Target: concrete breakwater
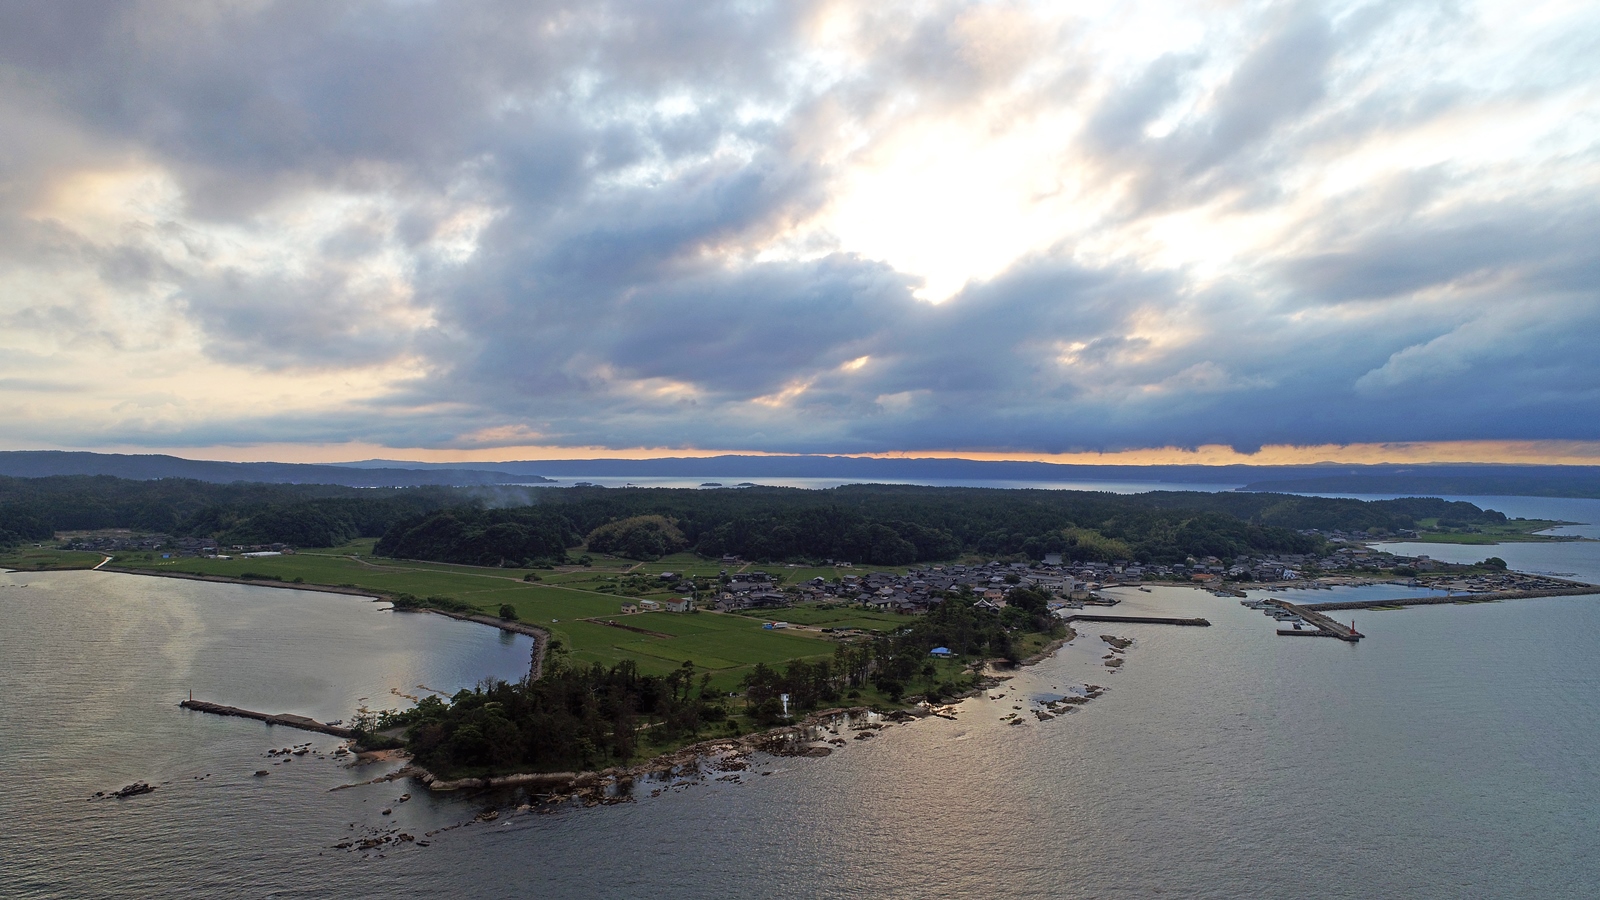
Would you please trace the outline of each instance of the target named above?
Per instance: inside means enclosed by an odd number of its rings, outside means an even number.
[[[1377,607],[1416,606],[1560,596],[1571,596],[1600,594],[1600,586],[1575,586],[1568,588],[1555,588],[1534,590],[1460,594],[1445,596],[1406,597],[1402,598],[1318,603],[1303,605],[1300,609],[1316,611],[1331,611],[1365,609]]]
[[[352,729],[320,722],[305,716],[285,713],[271,714],[243,709],[191,698],[180,702],[179,707],[199,712],[258,720],[271,725],[280,725],[303,730],[323,733],[346,739],[352,739],[356,736]]]
[[[1062,617],[1064,621],[1069,623],[1077,621],[1092,622],[1163,624],[1186,626],[1210,626],[1210,622],[1205,618],[1195,617],[1173,617],[1097,614],[1078,613]]]
[[[1345,626],[1311,607],[1297,605],[1281,600],[1269,600],[1268,603],[1292,613],[1314,626],[1317,631],[1301,632],[1280,629],[1277,633],[1281,635],[1320,634],[1353,643],[1359,641],[1364,635],[1354,630],[1353,626]]]

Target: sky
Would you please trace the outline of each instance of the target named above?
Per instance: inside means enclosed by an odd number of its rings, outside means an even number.
[[[3,2],[0,12],[0,448],[165,451],[212,458],[473,460],[736,452],[936,455],[1093,462],[1600,461],[1600,6],[1591,2],[1116,3],[1018,2],[472,2]]]

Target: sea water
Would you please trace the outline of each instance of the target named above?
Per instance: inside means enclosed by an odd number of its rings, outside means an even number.
[[[1158,588],[1139,596],[1143,611],[1209,618],[1212,628],[1082,623],[1074,646],[961,708],[955,721],[933,718],[891,729],[822,760],[769,760],[737,785],[710,783],[628,806],[518,819],[475,833],[452,832],[434,854],[415,854],[403,863],[429,884],[447,884],[481,870],[484,886],[510,892],[525,884],[553,896],[639,896],[1474,897],[1591,897],[1600,895],[1600,773],[1590,748],[1600,733],[1600,670],[1592,650],[1600,636],[1600,596],[1364,613],[1362,643],[1276,636],[1273,621],[1226,598],[1190,589]],[[1031,715],[1037,704],[1089,683],[1111,689],[1078,711],[1043,722]],[[1120,670],[1104,667],[1102,633],[1135,639]]]
[[[370,598],[97,572],[0,575],[0,897],[164,897],[266,896],[279,886],[312,893],[329,869],[317,855],[343,839],[363,837],[397,816],[381,816],[406,790],[423,796],[396,809],[407,828],[426,829],[455,814],[404,782],[333,792],[338,785],[375,778],[396,766],[382,764],[348,768],[327,758],[342,742],[332,736],[182,710],[176,705],[188,695],[263,712],[291,712],[323,720],[347,719],[358,709],[402,708],[429,692],[452,693],[486,678],[520,680],[529,670],[532,639],[434,615],[391,612]],[[125,799],[88,799],[140,780],[155,786],[154,793]],[[309,743],[314,753],[269,758],[266,752]],[[344,881],[334,895],[355,896],[354,882]]]

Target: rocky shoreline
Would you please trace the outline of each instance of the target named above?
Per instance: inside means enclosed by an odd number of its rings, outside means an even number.
[[[446,779],[412,762],[384,780],[412,776],[435,792],[524,789],[545,795],[552,803],[575,799],[589,805],[630,800],[632,795],[626,789],[636,780],[668,776],[707,766],[724,773],[747,769],[746,757],[755,752],[776,756],[824,757],[846,742],[840,729],[849,729],[857,740],[864,740],[883,727],[934,717],[954,719],[954,703],[983,695],[1011,676],[993,674],[992,663],[973,688],[953,698],[949,704],[936,705],[923,701],[911,706],[883,712],[864,706],[831,708],[811,713],[797,723],[735,737],[709,739],[674,750],[632,766],[573,772],[513,773],[495,776]],[[1079,635],[1069,627],[1066,636],[1054,640],[1016,666],[1030,666],[1049,658]],[[483,618],[442,613],[474,621]]]
[[[631,797],[627,790],[635,780],[670,777],[709,767],[720,772],[740,771],[748,767],[747,757],[757,752],[775,756],[824,757],[846,742],[842,735],[847,730],[859,734],[875,731],[890,723],[906,722],[938,714],[933,706],[880,713],[866,706],[818,710],[797,723],[737,737],[715,738],[695,743],[631,766],[576,772],[511,773],[507,775],[446,779],[412,763],[404,771],[434,791],[524,789],[544,795],[551,803],[578,798],[588,805]]]
[[[338,842],[332,848],[380,855],[388,849],[402,846],[429,847],[434,836],[463,827],[488,824],[509,816],[555,813],[578,805],[586,808],[635,802],[643,795],[651,798],[709,782],[739,783],[752,775],[770,775],[754,757],[758,754],[774,757],[825,757],[853,742],[873,740],[883,729],[932,717],[955,720],[958,701],[980,697],[993,701],[1006,698],[1012,671],[1048,659],[1079,634],[1053,641],[1018,665],[996,670],[992,661],[982,669],[977,686],[941,706],[922,701],[910,707],[883,712],[864,706],[830,708],[812,713],[796,723],[746,735],[700,741],[634,765],[584,771],[517,773],[480,777],[446,778],[412,762],[377,778],[338,787],[334,790],[413,778],[436,794],[463,792],[478,796],[478,811],[462,821],[418,834],[405,833],[397,824],[375,826],[366,837]],[[1102,696],[1108,688],[1087,681],[1083,688],[1041,703],[1032,715],[1042,722],[1065,715]],[[1003,722],[1022,726],[1021,716],[1014,713]],[[1109,649],[1120,655],[1128,648],[1112,645]],[[403,751],[392,751],[391,759],[405,758]]]

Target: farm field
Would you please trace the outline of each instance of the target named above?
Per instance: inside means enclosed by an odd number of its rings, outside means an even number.
[[[808,606],[762,611],[754,611],[737,614],[742,617],[756,618],[760,621],[784,621],[794,624],[822,627],[851,628],[889,632],[907,625],[908,617],[894,613],[883,613],[855,607],[828,605]]]
[[[100,563],[104,556],[94,552],[61,551],[38,548],[20,548],[8,552],[0,553],[0,568],[27,571],[78,569],[90,568]]]

